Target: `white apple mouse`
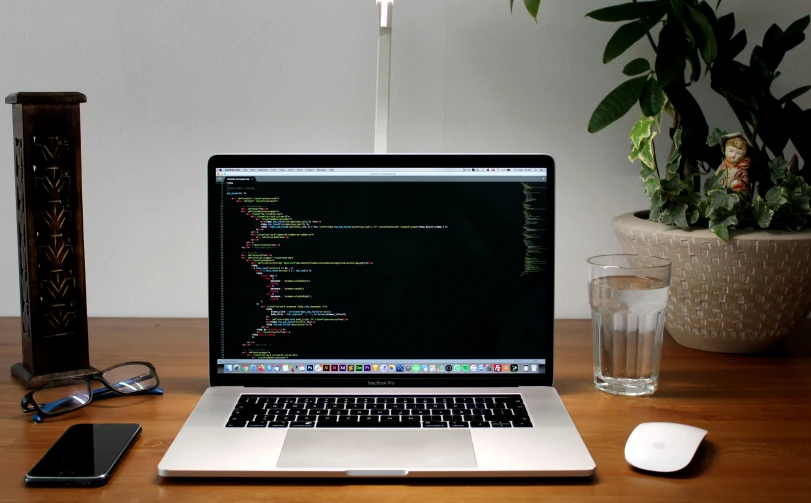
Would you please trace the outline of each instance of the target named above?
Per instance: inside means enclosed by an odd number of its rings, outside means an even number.
[[[674,472],[685,468],[690,462],[706,434],[707,430],[683,424],[662,422],[650,422],[639,424],[630,435],[625,446],[625,457],[630,464],[640,469],[658,472]]]

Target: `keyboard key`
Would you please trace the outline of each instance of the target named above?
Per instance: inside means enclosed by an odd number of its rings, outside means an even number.
[[[374,410],[368,411],[366,412],[371,412],[372,415],[377,416],[389,416],[389,410],[382,409],[376,409]]]
[[[315,427],[316,422],[314,421],[294,421],[290,423],[289,427],[292,428],[310,428]]]
[[[322,416],[326,416],[330,414],[330,410],[322,409],[311,409],[306,411],[308,415]]]
[[[338,422],[339,418],[339,416],[320,416],[318,420],[318,422]]]
[[[392,404],[396,403],[396,398],[394,397],[377,397],[376,403],[379,404]]]
[[[370,403],[366,405],[366,409],[371,410],[384,410],[386,407],[386,405],[381,403]]]
[[[281,397],[278,399],[278,403],[296,403],[297,399],[296,397]]]
[[[419,397],[415,398],[415,403],[420,404],[427,404],[434,403],[434,398],[432,397]]]
[[[491,424],[487,421],[471,421],[470,423],[470,427],[485,427],[489,428]]]
[[[439,403],[429,403],[431,404],[426,404],[426,408],[432,410],[445,410],[446,408],[445,404]]]
[[[380,422],[393,423],[399,423],[400,421],[400,417],[396,416],[384,416],[380,417]]]
[[[355,403],[355,399],[351,397],[337,397],[335,403],[343,404],[354,403]]]
[[[388,403],[386,404],[385,405],[386,409],[392,410],[397,409],[405,409],[407,408],[407,404],[399,403]]]
[[[226,427],[244,427],[247,425],[248,421],[229,421],[226,425]]]
[[[415,403],[415,399],[414,398],[404,397],[398,397],[400,398],[396,398],[396,403],[411,404]]]
[[[336,398],[332,397],[334,398],[318,398],[315,403],[322,404],[332,404],[336,403]]]
[[[355,422],[357,423],[343,423],[323,422],[319,421],[316,427],[327,428],[421,428],[421,422],[410,421],[396,423],[392,422],[366,423]]]
[[[455,403],[457,404],[464,403],[462,404],[473,403],[474,399],[471,397],[458,397],[455,399]]]
[[[512,427],[511,423],[507,422],[492,422],[491,425],[493,427]]]
[[[242,395],[239,399],[237,403],[244,404],[256,404],[258,398],[254,396]]]
[[[531,422],[527,420],[526,421],[520,420],[514,420],[512,421],[513,427],[531,427],[533,426]]]
[[[342,403],[327,403],[325,408],[329,410],[342,410],[346,408],[346,404]]]
[[[360,423],[378,423],[380,422],[378,417],[376,416],[362,416],[364,417],[359,417],[358,419]]]
[[[361,410],[350,410],[350,415],[357,416],[367,416],[369,415],[371,411],[363,409],[359,409]]]
[[[302,410],[307,408],[307,404],[305,403],[288,403],[285,408],[289,410]]]
[[[448,427],[448,423],[444,421],[427,421],[423,422],[423,427],[426,428],[435,428]]]
[[[315,397],[299,397],[296,403],[302,404],[300,403],[312,404],[316,403],[317,398]]]
[[[287,428],[288,426],[288,421],[270,421],[272,422],[268,422],[268,427],[273,428]]]
[[[450,404],[454,403],[454,398],[452,397],[436,397],[435,399],[435,403],[439,403]]]
[[[459,427],[463,428],[467,428],[468,426],[468,422],[464,421],[450,421],[448,425],[452,428],[459,428]]]
[[[255,421],[253,422],[248,422],[247,425],[248,428],[254,428],[258,427],[263,428],[267,426],[267,421]]]
[[[318,419],[318,415],[298,415],[294,421],[299,422],[314,421]]]
[[[366,405],[362,403],[357,403],[353,404],[346,404],[346,409],[353,410],[364,410],[366,409]]]

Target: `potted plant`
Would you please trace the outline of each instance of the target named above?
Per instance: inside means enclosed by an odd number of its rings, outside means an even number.
[[[736,30],[734,14],[717,15],[721,0],[713,6],[701,0],[651,0],[622,3],[586,14],[597,21],[623,23],[604,48],[603,63],[614,61],[638,42],[650,44],[652,59],[637,58],[622,67],[628,78],[597,106],[587,127],[594,134],[640,105],[641,117],[631,130],[630,161],[640,163],[642,184],[651,202],[649,210],[615,217],[611,223],[625,251],[669,258],[673,263],[671,294],[666,315],[666,327],[675,340],[688,347],[712,351],[744,353],[762,351],[787,337],[811,313],[811,168],[799,166],[811,158],[811,110],[802,110],[794,100],[811,90],[811,86],[801,87],[779,98],[772,95],[772,84],[780,75],[778,68],[786,53],[802,43],[811,19],[808,15],[784,29],[772,24],[761,44],[754,47],[748,62],[737,61],[747,44],[746,32]],[[706,81],[738,118],[738,133],[728,134],[717,127],[711,130],[705,115],[690,91],[691,86]],[[654,138],[667,134],[671,141],[668,156],[657,155]],[[535,18],[541,1],[525,0],[527,9]],[[784,158],[790,142],[799,155]]]

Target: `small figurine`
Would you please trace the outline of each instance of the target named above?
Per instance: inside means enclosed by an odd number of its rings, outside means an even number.
[[[748,170],[750,166],[750,158],[746,155],[750,145],[742,133],[734,133],[722,137],[721,142],[724,149],[725,158],[718,170],[725,173],[721,180],[722,185],[730,188],[734,191],[749,192],[751,187],[749,181]]]

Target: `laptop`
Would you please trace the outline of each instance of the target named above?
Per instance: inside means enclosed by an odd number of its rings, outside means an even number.
[[[171,477],[559,477],[592,475],[596,465],[553,386],[555,169],[552,158],[545,155],[215,155],[208,163],[209,281],[209,386],[157,467],[159,475]]]

